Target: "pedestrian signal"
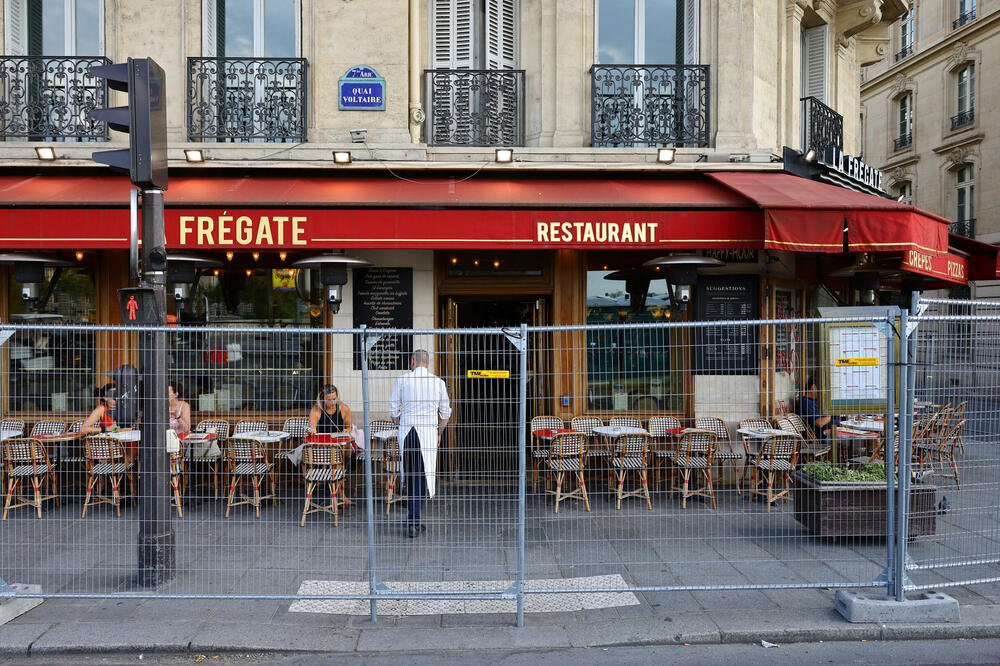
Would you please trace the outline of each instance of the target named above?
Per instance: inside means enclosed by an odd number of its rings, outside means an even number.
[[[162,325],[164,321],[164,315],[157,302],[156,295],[154,289],[146,287],[128,288],[118,290],[118,294],[122,325]]]

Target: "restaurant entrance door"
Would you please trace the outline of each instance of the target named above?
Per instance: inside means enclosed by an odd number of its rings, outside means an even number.
[[[516,481],[519,414],[520,361],[518,351],[505,336],[494,333],[449,335],[444,371],[452,401],[454,425],[443,465],[451,478],[471,482]],[[499,300],[495,296],[484,298],[448,298],[442,303],[445,327],[466,329],[511,327],[516,329],[520,324],[537,325],[544,321],[547,303],[545,298],[516,298]],[[537,361],[529,355],[529,396],[535,393],[531,378],[539,376]]]

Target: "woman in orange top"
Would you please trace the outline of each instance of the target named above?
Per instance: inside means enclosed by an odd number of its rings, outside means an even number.
[[[98,398],[98,405],[83,423],[80,431],[84,434],[98,434],[107,432],[113,429],[119,429],[112,415],[116,406],[116,391],[114,382],[110,382],[99,388],[95,392]],[[137,441],[124,442],[126,459],[130,462],[134,459],[137,452]],[[130,430],[128,427],[120,430]]]

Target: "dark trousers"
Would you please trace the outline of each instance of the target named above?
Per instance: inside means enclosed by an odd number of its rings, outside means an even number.
[[[408,515],[408,524],[413,525],[419,525],[421,511],[427,492],[427,486],[422,455],[420,449],[420,442],[415,427],[407,435],[404,441],[403,460],[407,497]]]

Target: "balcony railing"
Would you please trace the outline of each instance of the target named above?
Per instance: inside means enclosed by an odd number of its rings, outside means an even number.
[[[972,124],[975,118],[974,113],[974,109],[970,109],[951,117],[951,129],[955,130],[968,125]]]
[[[660,146],[669,147],[703,147],[709,145],[710,91],[708,65],[595,65],[591,68],[592,84],[592,123],[591,142],[594,147]]]
[[[305,142],[307,123],[306,58],[188,58],[187,101],[188,140],[231,142],[257,141],[270,142]]]
[[[972,218],[964,220],[956,221],[949,225],[949,233],[955,234],[969,238],[975,238],[975,218]]]
[[[954,30],[965,25],[972,21],[976,18],[976,9],[973,8],[968,11],[959,15],[952,23]]]
[[[524,146],[524,70],[480,70],[434,69],[425,71],[425,94],[428,100],[427,106],[426,137],[429,146]]]
[[[107,123],[93,121],[89,114],[91,110],[107,106],[107,87],[104,79],[96,79],[88,75],[88,67],[110,63],[110,59],[102,57],[2,56],[0,60],[0,138],[40,141],[47,140],[75,140],[108,141]]]
[[[912,145],[912,133],[908,133],[899,137],[894,140],[894,151],[898,152],[911,147]]]
[[[895,54],[894,58],[895,62],[897,62],[911,55],[914,50],[912,45],[905,45],[900,51]]]
[[[821,156],[829,145],[839,149],[843,150],[843,116],[814,97],[805,97],[800,100],[802,107],[802,148],[803,154],[812,148]]]

